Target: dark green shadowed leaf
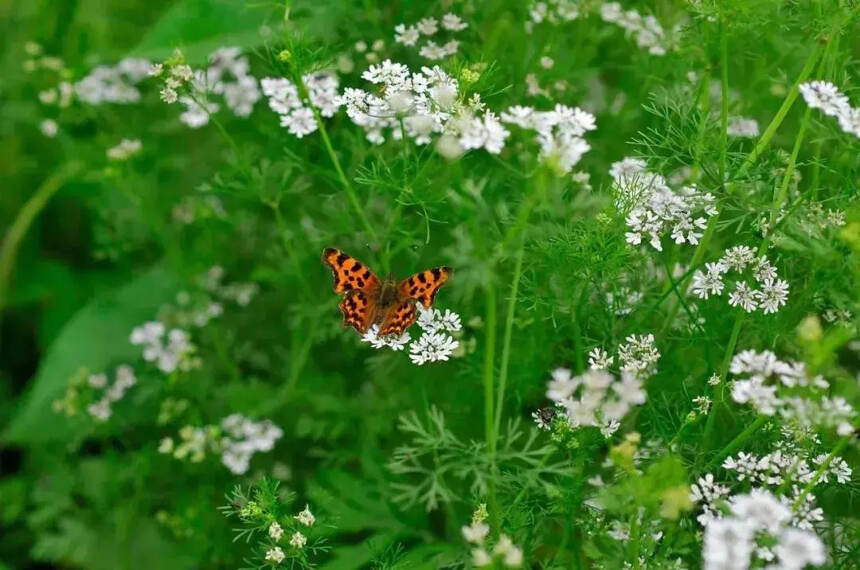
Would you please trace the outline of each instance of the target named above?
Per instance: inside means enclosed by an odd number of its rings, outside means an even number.
[[[95,372],[123,362],[134,362],[140,357],[140,349],[129,342],[129,335],[133,327],[153,318],[159,306],[170,299],[178,287],[174,278],[160,266],[146,272],[124,287],[95,299],[77,313],[62,330],[43,359],[36,376],[31,382],[32,386],[19,411],[2,438],[17,443],[32,443],[66,439],[69,435],[69,422],[51,409],[52,401],[63,394],[69,378],[83,366]]]

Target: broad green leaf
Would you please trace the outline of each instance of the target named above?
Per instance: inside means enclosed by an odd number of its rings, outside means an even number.
[[[234,0],[180,0],[166,11],[129,55],[157,60],[169,57],[175,48],[180,48],[189,62],[196,64],[205,62],[209,54],[220,47],[235,46],[247,49],[260,45],[266,40],[266,29],[270,34],[280,22],[280,14],[272,9],[273,4],[264,2],[257,3]]]
[[[20,443],[36,443],[68,439],[71,422],[51,409],[51,402],[62,395],[66,388],[68,379],[83,366],[97,372],[120,363],[137,360],[140,356],[140,349],[129,342],[129,335],[133,327],[154,317],[158,308],[171,299],[178,286],[172,276],[163,267],[156,267],[139,276],[135,280],[116,291],[97,297],[77,313],[61,331],[43,359],[24,402],[4,435],[4,439]]]

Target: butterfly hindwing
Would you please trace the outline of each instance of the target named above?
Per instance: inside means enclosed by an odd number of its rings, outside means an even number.
[[[449,278],[453,271],[450,267],[438,267],[417,273],[401,281],[398,287],[398,292],[401,297],[416,300],[426,308],[430,307],[438,290]]]
[[[399,336],[417,320],[417,311],[414,303],[411,299],[406,299],[398,302],[387,309],[380,325],[379,336],[395,335]]]
[[[366,333],[373,320],[373,314],[375,309],[373,298],[359,290],[353,289],[348,292],[339,305],[339,307],[344,317],[344,326],[352,326],[361,334]]]
[[[322,261],[331,268],[334,278],[334,291],[339,294],[354,290],[361,291],[369,295],[378,290],[380,286],[380,280],[365,264],[335,248],[328,248],[323,251]]]

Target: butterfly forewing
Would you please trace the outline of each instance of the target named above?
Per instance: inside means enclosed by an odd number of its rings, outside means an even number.
[[[398,287],[398,294],[403,298],[414,299],[421,303],[425,308],[430,308],[438,290],[448,279],[451,275],[453,271],[450,267],[438,267],[417,273],[401,281]]]
[[[347,294],[338,306],[344,317],[344,326],[352,326],[361,334],[365,333],[373,323],[379,299],[380,281],[376,275],[363,263],[335,248],[327,248],[322,255],[323,262],[331,268],[334,279],[334,292]]]
[[[334,278],[334,291],[339,294],[354,290],[358,290],[370,294],[378,290],[380,286],[380,280],[365,264],[335,248],[326,248],[323,253],[323,262],[331,268]]]

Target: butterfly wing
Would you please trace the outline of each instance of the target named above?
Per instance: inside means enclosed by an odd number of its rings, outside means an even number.
[[[344,326],[352,326],[361,334],[365,333],[373,322],[378,302],[380,286],[380,280],[368,267],[358,260],[334,248],[327,248],[322,255],[323,262],[331,268],[334,279],[334,291],[339,294],[346,293],[339,307],[344,316]]]
[[[375,311],[375,302],[372,297],[358,290],[350,290],[339,305],[339,307],[344,317],[344,327],[348,326],[352,326],[361,334],[366,333],[373,320],[373,315]]]
[[[398,293],[401,298],[418,300],[425,308],[429,308],[432,304],[438,289],[446,282],[453,272],[452,268],[448,267],[438,267],[417,273],[401,281],[398,287]]]
[[[367,266],[355,258],[335,248],[326,248],[322,256],[323,262],[331,268],[334,279],[334,291],[339,294],[355,290],[361,291],[368,294],[378,290],[380,286],[380,280]]]
[[[417,311],[413,300],[409,299],[405,299],[396,303],[387,309],[380,325],[379,336],[395,335],[399,336],[417,320]]]

